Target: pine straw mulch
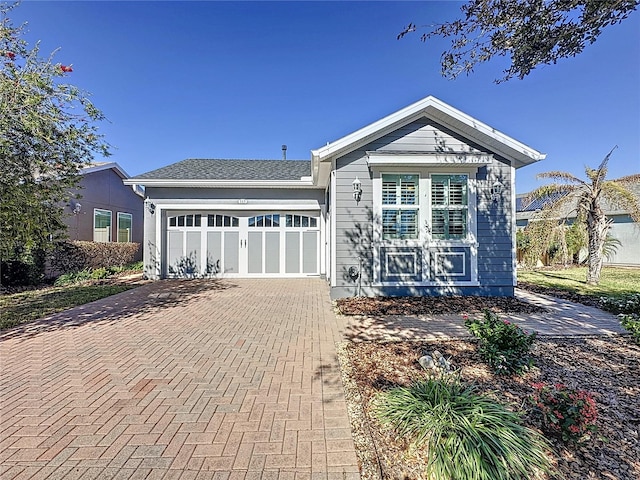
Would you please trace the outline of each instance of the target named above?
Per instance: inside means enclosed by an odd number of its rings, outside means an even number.
[[[382,343],[378,342],[342,343],[339,348],[348,409],[350,414],[356,447],[362,468],[362,479],[418,479],[424,470],[424,458],[418,454],[407,455],[407,441],[380,427],[372,412],[372,400],[376,394],[394,386],[406,385],[427,375],[417,361],[420,356],[437,349],[459,369],[463,380],[476,383],[480,392],[487,393],[521,413],[524,424],[537,429],[541,427],[539,419],[527,407],[527,398],[533,393],[532,382],[561,383],[593,392],[598,406],[598,433],[581,446],[569,447],[556,438],[547,435],[552,444],[554,466],[560,479],[588,479],[627,480],[640,478],[640,346],[633,344],[630,335],[568,338],[540,337],[534,347],[533,356],[536,366],[522,377],[503,377],[494,375],[481,361],[476,352],[476,341],[469,339]]]

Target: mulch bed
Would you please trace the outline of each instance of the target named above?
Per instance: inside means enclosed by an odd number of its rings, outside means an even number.
[[[363,478],[418,479],[426,466],[420,452],[407,455],[407,441],[380,427],[371,410],[371,401],[376,394],[393,386],[406,385],[427,375],[417,361],[420,356],[437,349],[459,369],[463,380],[476,383],[480,392],[488,393],[522,414],[523,422],[530,427],[541,429],[540,419],[527,408],[527,398],[533,393],[532,382],[561,383],[593,392],[598,408],[598,434],[580,446],[567,446],[558,438],[548,435],[553,448],[553,461],[561,479],[607,479],[626,480],[640,478],[640,347],[632,343],[630,335],[607,337],[554,338],[540,337],[534,347],[533,356],[536,366],[523,376],[497,377],[482,363],[476,351],[476,342],[472,340],[423,341],[383,343],[376,342],[346,343],[339,348],[348,407],[351,416],[355,442],[363,468]]]
[[[339,312],[344,315],[382,316],[387,315],[435,315],[465,313],[478,313],[486,309],[498,313],[544,313],[546,309],[512,297],[450,296],[452,297],[351,297],[337,300],[337,307]]]

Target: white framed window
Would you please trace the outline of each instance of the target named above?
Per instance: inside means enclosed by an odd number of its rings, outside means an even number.
[[[118,212],[117,215],[117,242],[123,242],[127,243],[132,241],[132,214],[128,213]]]
[[[187,215],[183,215],[173,216],[168,218],[168,227],[201,227],[201,214],[189,214]]]
[[[381,208],[382,240],[413,239],[418,239],[420,234],[420,220],[419,189],[420,177],[416,174],[382,174]]]
[[[444,175],[434,173],[431,177],[431,238],[441,240],[455,240],[466,239],[468,235],[468,211],[469,207],[468,174]]]
[[[112,212],[108,210],[98,209],[94,209],[94,220],[93,241],[106,243],[111,241]]]

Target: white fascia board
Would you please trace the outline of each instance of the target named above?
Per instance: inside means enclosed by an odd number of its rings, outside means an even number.
[[[99,165],[88,166],[81,169],[79,173],[83,175],[105,170],[112,169],[123,179],[128,179],[129,175],[115,162],[111,162]]]
[[[143,185],[146,187],[178,187],[201,188],[310,188],[317,187],[309,177],[303,177],[302,180],[281,181],[251,180],[199,180],[195,179],[189,180],[179,179],[144,179],[136,178],[130,179],[123,181],[127,185]]]
[[[312,200],[300,200],[293,203],[285,201],[280,201],[268,200],[263,202],[254,200],[239,200],[235,203],[226,202],[217,203],[210,200],[205,200],[198,202],[191,200],[183,202],[178,202],[173,199],[169,200],[155,199],[153,201],[157,209],[164,210],[196,210],[201,211],[210,210],[215,211],[222,210],[245,211],[260,211],[264,210],[287,211],[317,211],[321,210],[321,206],[318,201]]]
[[[398,152],[385,152],[373,151],[367,152],[367,162],[369,166],[418,166],[441,165],[453,166],[458,165],[462,166],[469,165],[490,165],[493,161],[493,155],[482,153],[442,153],[438,152],[430,153]]]
[[[325,161],[335,156],[342,155],[417,119],[425,116],[439,122],[466,137],[490,148],[506,158],[515,161],[517,167],[527,165],[543,159],[547,156],[460,111],[432,96],[429,96],[359,130],[328,144],[320,149],[311,151],[312,161],[317,162]]]

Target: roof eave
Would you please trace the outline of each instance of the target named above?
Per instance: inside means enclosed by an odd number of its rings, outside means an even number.
[[[143,185],[146,187],[168,187],[179,188],[183,187],[198,188],[309,188],[315,186],[313,181],[309,176],[299,180],[280,180],[276,181],[260,180],[216,180],[194,179],[153,179],[133,178],[123,181],[127,185]]]
[[[115,162],[111,162],[100,165],[96,165],[90,166],[85,167],[80,170],[80,175],[84,175],[105,170],[112,169],[123,179],[127,179],[130,177],[119,164]]]

